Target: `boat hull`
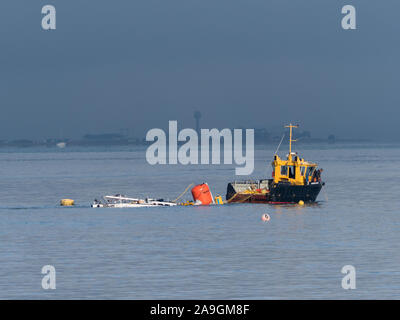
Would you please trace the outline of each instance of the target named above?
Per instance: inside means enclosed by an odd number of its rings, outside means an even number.
[[[317,182],[306,185],[293,185],[286,183],[273,184],[271,180],[267,193],[258,193],[238,192],[235,187],[235,184],[231,183],[228,184],[226,198],[229,203],[269,203],[273,204],[296,203],[300,201],[309,202],[315,202],[323,184],[321,182]]]

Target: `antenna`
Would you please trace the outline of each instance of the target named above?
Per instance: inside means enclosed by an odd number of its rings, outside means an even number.
[[[298,140],[293,140],[292,137],[292,129],[294,128],[298,128],[298,125],[292,125],[291,123],[288,125],[284,127],[289,128],[290,128],[290,132],[289,147],[289,154],[291,154],[292,144],[292,142],[294,142]]]

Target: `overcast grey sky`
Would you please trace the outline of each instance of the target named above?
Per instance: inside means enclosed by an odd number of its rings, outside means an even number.
[[[399,105],[400,1],[318,0],[98,0],[2,0],[0,4],[0,107],[0,139],[59,137],[61,129],[64,136],[77,138],[86,133],[117,132],[122,128],[132,128],[135,135],[142,135],[151,128],[168,126],[168,120],[177,120],[182,128],[194,126],[193,111],[199,109],[203,112],[202,127],[263,127],[275,129],[290,121],[299,122],[304,130],[310,130],[313,136],[325,137],[332,132],[340,137],[361,137],[398,138]],[[41,28],[41,7],[47,4],[55,5],[57,12],[57,30],[45,31]],[[341,25],[341,7],[347,4],[355,5],[357,12],[357,30],[342,30]]]

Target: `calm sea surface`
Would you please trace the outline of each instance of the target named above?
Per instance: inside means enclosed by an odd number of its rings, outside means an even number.
[[[0,298],[37,299],[87,298],[150,299],[303,299],[307,298],[362,299],[400,298],[400,144],[360,144],[302,145],[296,147],[306,159],[316,161],[324,170],[325,187],[318,197],[318,204],[301,207],[296,205],[286,206],[238,204],[208,207],[139,208],[125,209],[91,209],[91,202],[102,195],[120,193],[129,196],[175,198],[191,183],[208,182],[214,195],[221,194],[224,198],[228,181],[241,178],[234,176],[234,166],[184,166],[178,165],[150,166],[145,160],[145,148],[57,148],[0,149]],[[270,161],[275,148],[266,146],[256,150],[254,178],[269,177],[271,173]],[[341,268],[352,264],[356,269],[356,290],[344,290],[341,286],[342,277]],[[56,290],[43,290],[41,269],[45,264],[56,267]],[[71,208],[59,207],[61,198],[73,198],[77,205]],[[260,216],[268,212],[272,220],[263,224]],[[191,199],[190,192],[183,198]]]

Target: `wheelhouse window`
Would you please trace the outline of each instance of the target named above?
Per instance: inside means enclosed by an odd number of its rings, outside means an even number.
[[[306,167],[302,166],[300,168],[300,172],[301,176],[304,176],[305,175]]]
[[[307,167],[306,176],[308,177],[312,175],[314,170],[315,170],[315,167],[311,166],[313,167]]]
[[[289,178],[294,179],[295,179],[295,173],[296,167],[294,166],[290,166],[288,167],[289,169]]]
[[[287,176],[288,172],[288,167],[286,166],[281,166],[281,175],[286,176]]]

